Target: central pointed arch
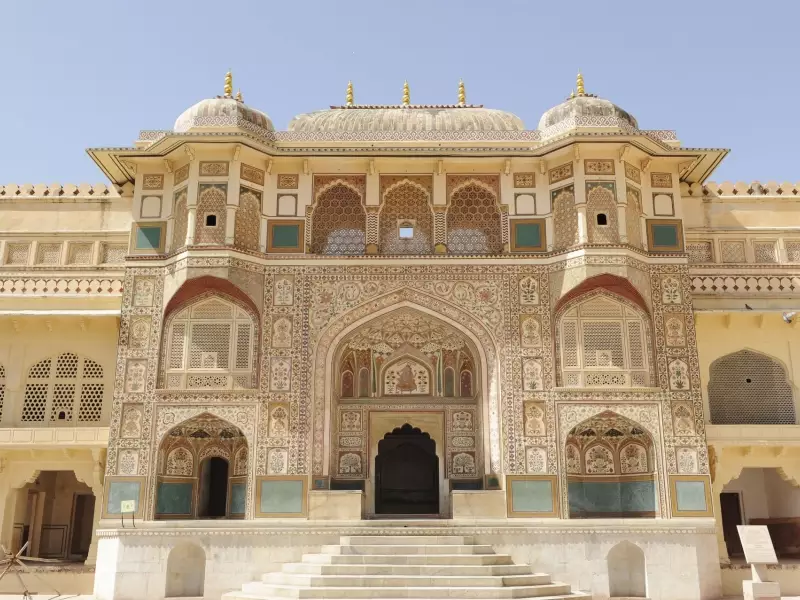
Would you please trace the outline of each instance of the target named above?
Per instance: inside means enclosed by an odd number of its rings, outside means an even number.
[[[313,362],[313,387],[314,409],[312,422],[313,432],[313,470],[315,474],[328,474],[330,470],[330,456],[323,450],[330,447],[333,394],[335,387],[335,374],[337,350],[345,336],[372,320],[400,309],[413,310],[438,320],[462,333],[474,350],[476,378],[482,400],[480,408],[484,432],[483,443],[486,470],[495,473],[501,472],[501,466],[500,379],[498,354],[492,335],[474,316],[446,302],[415,290],[404,288],[370,300],[368,312],[362,306],[356,307],[332,321],[319,335]],[[502,428],[514,427],[512,423],[503,423]],[[509,415],[509,420],[513,420],[513,415]]]

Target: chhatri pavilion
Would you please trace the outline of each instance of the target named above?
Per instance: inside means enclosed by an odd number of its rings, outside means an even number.
[[[585,90],[582,75],[570,96],[543,114],[535,129],[510,112],[469,103],[463,81],[454,104],[413,104],[408,82],[397,105],[357,104],[351,83],[343,105],[296,116],[283,131],[236,93],[228,72],[222,95],[200,101],[179,115],[172,130],[143,130],[132,146],[88,149],[107,182],[95,185],[0,185],[0,543],[57,564],[29,564],[50,586],[102,600],[321,598],[649,598],[653,600],[709,600],[738,594],[749,575],[735,525],[767,524],[781,562],[769,571],[787,593],[800,593],[800,437],[797,414],[800,343],[795,312],[800,284],[800,185],[788,182],[714,183],[708,180],[728,150],[684,147],[671,129],[641,129],[633,114]],[[2,579],[0,594],[19,590],[17,580]]]

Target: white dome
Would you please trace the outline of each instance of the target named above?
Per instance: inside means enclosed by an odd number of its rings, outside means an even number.
[[[257,134],[263,134],[274,132],[274,127],[269,117],[264,113],[248,106],[233,97],[217,97],[199,102],[182,113],[175,122],[174,131],[181,133],[197,129],[218,128],[241,128]]]

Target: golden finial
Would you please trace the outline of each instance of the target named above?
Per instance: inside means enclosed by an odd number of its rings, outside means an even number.
[[[236,97],[235,97],[238,102],[243,102],[243,98],[240,88],[237,92]]]
[[[466,105],[466,96],[465,87],[463,79],[459,81],[458,92],[458,100],[460,105]]]
[[[404,82],[403,91],[403,97],[402,102],[404,106],[409,106],[410,104],[410,89],[407,80]]]
[[[575,98],[575,93],[574,89],[573,89],[570,94],[569,98],[571,99]]]
[[[228,98],[232,97],[232,89],[233,91],[232,82],[232,73],[230,70],[226,73],[225,77],[224,92],[224,96]]]
[[[580,96],[585,96],[584,80],[582,75],[580,71],[579,71],[577,75],[577,84],[576,82],[577,90],[577,95]]]
[[[353,106],[354,100],[353,90],[353,86],[352,81],[349,81],[347,86],[346,95],[346,106]]]

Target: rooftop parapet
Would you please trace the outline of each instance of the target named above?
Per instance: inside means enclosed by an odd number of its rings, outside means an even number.
[[[106,198],[121,197],[125,191],[118,186],[101,183],[95,184],[82,183],[78,185],[72,184],[16,184],[0,185],[0,199],[47,197],[45,198],[76,197]]]
[[[768,181],[763,183],[758,181],[750,182],[718,182],[709,181],[704,184],[697,183],[691,184],[681,183],[681,190],[684,195],[695,197],[703,197],[716,196],[720,197],[731,196],[786,196],[791,197],[800,196],[800,183]]]

